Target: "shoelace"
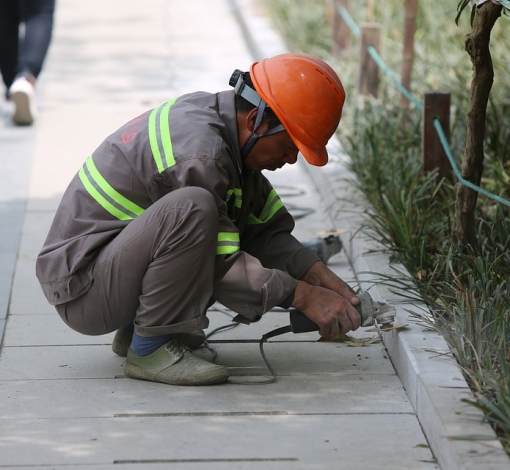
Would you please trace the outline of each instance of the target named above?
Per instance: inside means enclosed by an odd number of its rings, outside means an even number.
[[[187,348],[182,344],[174,340],[173,339],[165,348],[165,350],[169,352],[171,354],[176,357],[178,357],[178,361],[179,360],[183,357],[185,353]]]

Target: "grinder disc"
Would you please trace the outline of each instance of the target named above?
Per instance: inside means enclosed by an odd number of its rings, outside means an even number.
[[[409,325],[407,324],[398,324],[394,325],[381,327],[378,327],[365,330],[367,332],[383,332],[399,329],[403,328]]]

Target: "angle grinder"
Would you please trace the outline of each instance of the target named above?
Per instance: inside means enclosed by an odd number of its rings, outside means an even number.
[[[361,327],[375,326],[375,328],[366,331],[387,331],[393,329],[400,328],[406,325],[393,325],[396,314],[396,308],[388,303],[380,301],[374,301],[367,291],[356,296],[361,300],[355,307],[361,316]],[[319,326],[303,314],[301,311],[295,309],[290,311],[290,330],[294,333],[301,333],[315,331],[319,331]]]
[[[405,327],[407,324],[402,324],[394,325],[396,313],[396,308],[388,303],[380,301],[374,301],[368,292],[364,292],[357,295],[361,302],[355,307],[361,315],[361,327],[374,326],[366,332],[374,332],[378,331],[382,332]],[[290,332],[297,333],[302,333],[316,331],[320,330],[319,326],[311,320],[302,312],[296,309],[291,309],[290,314],[289,325],[278,328],[265,334],[262,338],[263,342],[272,337]]]

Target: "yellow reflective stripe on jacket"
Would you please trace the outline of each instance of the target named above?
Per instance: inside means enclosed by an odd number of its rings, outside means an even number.
[[[283,203],[278,195],[274,189],[270,192],[262,211],[258,217],[257,217],[251,213],[247,220],[247,224],[252,225],[265,223],[270,220],[279,209],[283,207]]]
[[[148,128],[149,140],[151,149],[157,168],[160,173],[170,167],[174,166],[175,162],[171,140],[169,124],[169,115],[170,107],[175,103],[176,99],[174,99],[154,109],[149,116]]]
[[[238,232],[218,232],[218,243],[216,253],[218,255],[232,254],[238,252],[240,249],[240,237]]]
[[[234,204],[238,209],[242,208],[242,188],[235,188],[227,191],[227,195],[226,200],[228,202],[233,194],[235,198]]]
[[[121,220],[130,220],[144,212],[144,209],[126,198],[112,187],[104,178],[100,173],[94,163],[92,154],[79,171],[79,177],[87,192],[108,212],[115,217]]]

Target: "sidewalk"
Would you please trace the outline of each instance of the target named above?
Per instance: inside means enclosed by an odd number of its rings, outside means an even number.
[[[354,348],[342,343],[317,342],[318,334],[286,335],[271,340],[263,349],[279,377],[275,384],[237,385],[236,380],[264,380],[268,373],[257,344],[262,334],[288,323],[288,312],[269,312],[259,323],[221,332],[211,338],[218,362],[229,367],[232,377],[231,384],[205,387],[176,387],[124,378],[123,359],[110,352],[113,335],[85,337],[67,328],[44,298],[34,274],[34,263],[65,187],[86,158],[107,135],[136,115],[182,93],[198,90],[214,92],[228,88],[229,75],[235,68],[247,69],[254,59],[284,51],[254,0],[131,0],[58,1],[55,35],[38,90],[40,116],[34,128],[15,128],[5,119],[0,122],[0,153],[5,170],[0,187],[0,209],[4,223],[0,229],[0,334],[5,326],[0,362],[0,468],[41,469],[208,469],[334,469],[365,470],[510,469],[510,462],[498,442],[463,442],[451,452],[448,437],[454,428],[443,428],[436,415],[464,414],[453,435],[466,434],[467,429],[490,435],[491,427],[479,424],[479,415],[455,402],[455,409],[446,405],[455,393],[451,388],[430,389],[425,385],[427,373],[438,386],[457,384],[468,394],[459,372],[452,372],[451,363],[439,374],[435,365],[413,373],[432,355],[423,351],[424,338],[431,349],[443,347],[436,335],[413,326],[408,332],[386,334],[386,343]],[[328,169],[311,169],[302,162],[269,175],[278,193],[298,220],[295,234],[304,241],[317,236],[317,231],[343,228],[345,251],[331,259],[330,267],[353,286],[371,284],[361,273],[386,260],[362,256],[366,246],[349,236],[360,225],[357,215],[337,221],[336,211],[326,212],[345,186],[345,168],[338,153]],[[219,307],[210,311],[210,330],[231,321]],[[468,426],[467,412],[477,417],[475,429]],[[361,338],[375,335],[360,330],[354,336]],[[389,300],[390,293],[370,290]],[[399,306],[400,321],[407,313]],[[441,454],[433,455],[428,443]],[[205,349],[198,354],[211,357]]]

